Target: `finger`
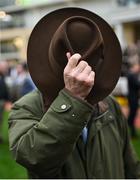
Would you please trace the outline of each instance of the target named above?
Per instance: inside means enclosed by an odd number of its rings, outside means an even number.
[[[66,54],[68,61],[70,59],[71,55],[70,51],[69,53],[68,51]]]
[[[67,65],[66,65],[69,70],[75,68],[76,67],[78,62],[81,58],[81,55],[77,53],[75,54],[70,57],[68,62]]]
[[[95,79],[95,72],[93,71],[91,71],[88,77],[88,82],[92,84],[93,86]]]
[[[84,61],[80,61],[79,63],[75,68],[73,73],[75,74],[79,74],[80,73],[86,68],[87,65],[88,67],[88,63]]]
[[[84,74],[89,75],[91,73],[92,69],[89,65],[87,66],[86,66],[82,72]]]

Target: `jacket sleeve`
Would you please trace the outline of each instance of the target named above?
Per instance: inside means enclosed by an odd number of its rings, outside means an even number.
[[[35,103],[29,101],[29,95],[25,96],[29,104],[27,104],[26,100],[15,103],[9,117],[9,133],[10,149],[13,154],[16,161],[25,167],[29,170],[39,175],[39,177],[52,178],[58,177],[61,167],[74,148],[75,143],[83,128],[86,125],[90,118],[92,113],[92,108],[89,104],[84,101],[77,99],[73,97],[63,89],[51,105],[47,112],[44,113],[41,117],[34,111],[33,106],[35,106]]]
[[[120,107],[117,102],[116,103],[113,99],[115,108],[115,113],[117,117],[116,119],[118,119],[118,128],[120,132],[120,135],[122,139],[123,143],[123,156],[124,162],[125,178],[128,179],[140,179],[140,162],[137,156],[130,139],[128,126],[127,121],[123,115],[121,111]]]

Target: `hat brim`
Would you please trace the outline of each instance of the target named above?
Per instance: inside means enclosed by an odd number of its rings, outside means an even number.
[[[41,19],[37,24],[33,30],[29,39],[27,51],[27,61],[29,68],[30,73],[33,80],[35,84],[40,91],[53,99],[57,96],[58,92],[64,87],[64,83],[62,77],[55,77],[52,73],[49,63],[48,58],[49,60],[48,52],[51,40],[55,32],[61,23],[66,19],[73,16],[82,16],[86,17],[90,19],[97,24],[101,32],[103,38],[104,44],[104,59],[100,73],[96,74],[96,82],[92,90],[92,94],[93,102],[96,103],[104,98],[111,93],[115,86],[117,82],[120,75],[121,69],[122,58],[122,54],[119,42],[113,30],[109,24],[103,19],[99,16],[87,10],[79,8],[75,8],[64,8],[56,10],[48,14]],[[62,82],[60,86],[60,78]]]

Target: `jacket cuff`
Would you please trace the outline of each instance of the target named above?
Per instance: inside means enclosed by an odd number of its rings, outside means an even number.
[[[93,109],[91,105],[85,101],[79,98],[77,98],[73,96],[65,89],[64,89],[59,92],[59,95],[52,104],[51,107],[55,112],[61,113],[65,114],[66,113],[69,118],[68,118],[71,123],[74,124],[79,125],[84,127],[88,122],[90,120]]]
[[[78,137],[81,133],[82,130],[86,125],[90,119],[92,114],[93,109],[92,108],[89,104],[84,101],[78,99],[72,96],[67,92],[64,89],[60,91],[58,96],[57,97],[53,102],[48,110],[44,115],[42,122],[47,128],[51,133],[53,137],[54,137],[59,140],[59,141],[64,142],[74,143]]]

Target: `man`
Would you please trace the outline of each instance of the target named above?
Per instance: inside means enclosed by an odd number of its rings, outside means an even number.
[[[9,128],[10,148],[16,161],[28,169],[29,177],[34,178],[114,178],[140,178],[140,164],[136,157],[129,140],[127,124],[122,115],[119,106],[112,97],[105,97],[111,92],[115,85],[120,74],[121,54],[117,39],[110,26],[99,17],[92,13],[86,10],[78,8],[67,8],[54,11],[44,17],[37,25],[33,31],[28,46],[28,64],[31,75],[35,83],[39,89],[27,95],[15,103],[11,112],[9,120]],[[116,67],[111,72],[107,71],[114,66]],[[107,37],[105,33],[110,34],[111,37]],[[112,52],[109,51],[112,46]],[[47,33],[48,38],[45,38]]]

